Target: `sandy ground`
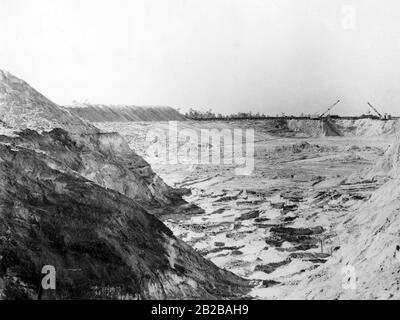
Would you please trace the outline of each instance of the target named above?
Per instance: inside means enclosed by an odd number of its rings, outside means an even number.
[[[96,123],[99,128],[108,131],[117,131],[128,138],[131,147],[144,157],[164,180],[172,186],[191,189],[192,194],[185,199],[205,209],[203,214],[176,217],[172,215],[164,217],[164,221],[177,237],[182,239],[220,267],[231,271],[246,278],[257,280],[250,296],[257,299],[290,298],[306,298],[308,287],[314,285],[307,280],[335,260],[337,273],[336,286],[341,290],[343,277],[339,259],[345,237],[350,231],[343,227],[350,216],[368,202],[375,191],[390,179],[383,175],[370,175],[364,174],[380,160],[384,153],[393,142],[393,138],[363,137],[317,137],[309,138],[300,134],[272,134],[261,122],[255,122],[251,127],[255,129],[255,168],[253,174],[245,176],[235,175],[235,165],[194,164],[188,153],[182,157],[187,163],[169,164],[147,153],[149,144],[145,139],[148,132],[158,129],[168,130],[168,123]],[[231,129],[239,127],[234,123],[207,123],[185,122],[179,124],[179,130],[191,128],[198,132],[203,128]],[[302,289],[293,294],[293,288],[299,288],[301,282]],[[320,297],[337,298],[334,294]],[[324,286],[323,281],[317,285]],[[350,244],[346,243],[347,251]]]

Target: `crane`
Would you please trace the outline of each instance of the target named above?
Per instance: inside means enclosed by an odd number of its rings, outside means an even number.
[[[339,103],[340,103],[340,100],[337,100],[334,104],[329,107],[326,111],[319,116],[319,118],[323,118],[326,114],[330,112],[330,110],[334,107]]]
[[[374,108],[370,102],[367,102],[368,106],[378,115],[380,119],[385,119],[385,115],[384,117],[375,107]]]

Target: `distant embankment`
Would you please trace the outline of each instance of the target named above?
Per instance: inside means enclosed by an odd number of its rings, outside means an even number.
[[[389,137],[395,137],[400,134],[400,119],[396,118],[389,120],[367,119],[342,119],[344,118],[337,119],[329,118],[319,119],[297,118],[293,119],[281,118],[275,118],[256,120],[245,120],[237,121],[237,119],[229,121],[225,120],[199,121],[188,121],[191,123],[200,124],[204,127],[219,127],[223,128],[226,126],[237,128],[253,128],[277,137]]]
[[[325,119],[324,121],[312,120],[291,120],[287,121],[287,125],[290,130],[301,132],[311,136],[348,136],[371,137],[393,137],[400,133],[400,119],[395,119],[383,121],[384,120],[364,119]]]
[[[89,105],[85,104],[85,105],[74,106],[68,107],[69,110],[83,119],[93,122],[123,122],[146,121],[174,121],[172,120],[181,121],[186,120],[186,118],[176,110],[170,107],[164,106],[145,107],[133,106],[95,105]]]

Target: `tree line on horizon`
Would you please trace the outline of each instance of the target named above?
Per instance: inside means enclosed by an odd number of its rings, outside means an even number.
[[[184,114],[186,118],[195,120],[210,119],[222,119],[220,120],[227,119],[249,119],[247,118],[256,119],[263,119],[271,117],[295,117],[292,115],[287,115],[282,112],[281,114],[273,116],[258,112],[254,113],[250,111],[251,112],[240,112],[229,114],[224,115],[220,113],[216,114],[210,109],[203,111],[198,110],[191,108]],[[310,114],[306,114],[302,113],[299,117],[309,118],[314,116]]]

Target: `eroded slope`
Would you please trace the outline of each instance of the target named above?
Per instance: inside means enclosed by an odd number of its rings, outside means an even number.
[[[131,199],[117,192],[104,189],[73,172],[64,171],[54,168],[54,159],[48,159],[45,154],[21,147],[0,144],[0,295],[4,298],[38,298],[40,294],[39,286],[42,266],[48,264],[55,266],[57,271],[57,289],[53,298],[71,299],[76,298],[209,298],[234,296],[245,293],[246,282],[230,273],[221,270],[195,252],[181,241],[175,238],[170,230],[156,218]]]

